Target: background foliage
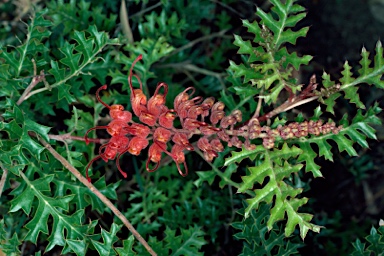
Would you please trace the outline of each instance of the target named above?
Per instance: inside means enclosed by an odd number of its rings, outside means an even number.
[[[120,161],[129,178],[122,180],[114,164],[97,161],[92,170],[93,184],[118,207],[159,255],[258,255],[325,254],[379,255],[383,250],[383,231],[378,222],[383,213],[381,160],[383,132],[380,121],[380,100],[382,96],[384,64],[381,39],[380,1],[337,1],[331,4],[318,1],[257,1],[257,12],[253,1],[160,1],[127,1],[127,8],[122,10],[121,1],[5,1],[0,7],[1,22],[0,83],[0,151],[1,175],[8,171],[0,201],[0,249],[7,255],[75,254],[98,253],[102,255],[146,255],[146,251],[123,226],[121,222],[92,192],[76,179],[31,135],[31,131],[46,140],[75,167],[82,170],[98,151],[98,145],[75,139],[63,139],[66,135],[82,137],[87,129],[108,121],[107,111],[94,98],[95,89],[106,83],[110,88],[101,95],[106,103],[122,104],[130,110],[127,74],[133,60],[141,53],[144,59],[134,67],[143,82],[145,94],[152,95],[157,83],[163,81],[171,87],[166,104],[171,107],[174,97],[188,86],[196,87],[198,95],[216,98],[225,103],[227,114],[236,109],[242,110],[244,120],[250,119],[257,108],[258,96],[262,96],[261,116],[280,106],[290,95],[286,92],[300,93],[314,73],[319,84],[317,100],[273,117],[267,124],[273,128],[295,121],[332,119],[344,128],[337,134],[325,134],[285,140],[277,139],[275,149],[264,149],[259,138],[256,149],[227,148],[211,163],[205,163],[199,150],[186,156],[190,174],[185,178],[180,177],[174,164],[164,164],[154,173],[145,172],[145,153],[138,157],[126,155]],[[357,5],[360,19],[345,24],[345,16],[352,15],[344,5]],[[38,75],[43,75],[29,94],[23,94]],[[133,39],[123,24],[127,16]],[[94,137],[107,138],[107,133],[99,130]]]

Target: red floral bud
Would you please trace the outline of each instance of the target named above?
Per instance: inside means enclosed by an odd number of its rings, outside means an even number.
[[[170,139],[172,135],[172,132],[169,130],[161,127],[157,127],[153,135],[154,140],[164,143],[168,142]]]
[[[189,87],[175,97],[174,102],[174,106],[175,110],[178,109],[180,104],[186,101],[194,94],[195,90],[193,87]],[[193,91],[189,94],[188,95],[187,91],[191,90]]]
[[[235,117],[231,116],[226,116],[222,118],[220,124],[221,127],[223,128],[227,128],[227,127],[236,123],[236,121]]]
[[[207,126],[208,124],[204,122],[197,121],[196,119],[186,118],[183,123],[183,127],[184,129],[193,130],[202,126]]]
[[[234,136],[233,136],[230,141],[232,145],[238,148],[241,148],[243,143],[240,141],[238,137]]]
[[[170,111],[172,110],[169,110],[163,113],[159,116],[159,120],[158,120],[160,125],[166,128],[171,129],[173,126],[173,122],[176,117],[177,116]]]
[[[197,144],[198,148],[204,152],[211,151],[213,150],[212,147],[209,142],[208,138],[204,137],[202,137],[198,140]]]
[[[131,135],[139,137],[145,138],[149,135],[150,131],[149,127],[146,126],[142,124],[134,123],[132,125],[125,128],[126,131]]]
[[[120,153],[124,151],[126,148],[129,142],[129,139],[125,136],[121,135],[119,136],[115,136],[111,138],[107,144],[110,148],[118,150]]]
[[[210,117],[210,122],[214,125],[218,123],[225,115],[225,112],[223,111],[212,111]]]
[[[207,125],[209,126],[203,126],[199,127],[199,129],[201,132],[203,134],[207,136],[212,135],[217,133],[222,130],[219,128],[218,128],[211,126]]]
[[[107,143],[99,148],[99,154],[104,161],[107,162],[109,161],[107,160],[113,160],[115,157],[117,153],[117,149],[110,147]],[[102,150],[105,148],[104,153]]]
[[[244,147],[248,150],[252,150],[256,149],[256,145],[250,143],[249,139],[246,139],[244,143]]]
[[[225,107],[225,106],[223,102],[218,101],[218,102],[215,103],[212,107],[212,112],[217,111],[223,111]]]
[[[206,151],[208,152],[204,152],[204,159],[208,162],[212,162],[214,158],[218,156],[216,152],[212,151]]]
[[[267,137],[263,138],[263,146],[268,149],[270,149],[274,147],[274,145],[275,137]]]
[[[139,117],[139,119],[140,121],[150,126],[154,126],[156,123],[156,117],[153,115],[147,112],[142,111]]]
[[[165,99],[163,95],[158,94],[153,96],[148,100],[147,109],[148,107],[148,112],[152,114],[152,115],[156,117],[160,115],[161,112],[162,114],[162,107],[163,107],[165,103]]]
[[[112,110],[111,109],[110,114],[111,118],[113,119],[122,121],[127,123],[131,121],[132,120],[132,116],[131,112],[128,111]]]
[[[148,145],[149,144],[147,139],[141,138],[143,137],[139,137],[135,136],[137,137],[133,137],[129,143],[128,148],[128,152],[132,154],[133,155],[139,155],[142,149],[146,148]]]
[[[147,110],[146,106],[145,106],[147,102],[146,96],[143,93],[141,89],[136,89],[135,88],[134,93],[131,94],[131,101],[132,109],[136,116],[140,116],[142,112],[146,112]]]
[[[166,148],[166,144],[165,143],[157,142],[155,143],[154,143],[150,146],[148,151],[149,159],[150,160],[155,163],[156,163],[160,162],[161,158],[162,152],[164,152]]]
[[[222,152],[224,149],[224,147],[219,139],[212,139],[210,143],[211,145],[213,150],[217,152]]]
[[[173,146],[171,152],[172,155],[174,160],[177,164],[181,164],[181,163],[185,162],[185,156],[183,152],[184,147],[182,145],[176,144],[174,145]]]
[[[230,141],[230,138],[228,134],[223,130],[219,132],[218,131],[217,135],[221,140],[226,142]]]
[[[107,128],[107,132],[112,136],[122,135],[126,134],[125,129],[127,126],[128,128],[128,124],[123,121],[119,120],[113,120],[108,124]]]
[[[239,110],[235,110],[230,114],[235,118],[236,122],[241,122],[242,120],[242,112]]]
[[[179,145],[183,147],[181,148],[186,148],[188,150],[192,151],[194,150],[193,146],[189,143],[188,136],[186,134],[182,133],[177,133],[173,136],[172,140],[174,143]]]
[[[254,139],[258,137],[260,135],[261,131],[261,127],[259,122],[257,118],[254,118],[250,120],[248,125],[249,129],[248,131],[249,135],[249,139]]]
[[[201,114],[204,118],[205,117],[209,115],[209,110],[211,109],[215,102],[215,98],[211,97],[210,97],[208,98],[207,98],[202,102],[201,106],[203,109],[203,113]]]
[[[188,115],[188,117],[193,119],[197,119],[199,115],[200,115],[204,112],[202,107],[200,106],[195,106],[197,105],[193,106],[188,110],[187,117]]]

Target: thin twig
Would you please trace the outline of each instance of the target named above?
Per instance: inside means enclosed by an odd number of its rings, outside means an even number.
[[[318,95],[314,95],[313,91],[316,89],[317,85],[316,81],[316,77],[313,75],[310,79],[309,85],[298,95],[296,96],[293,94],[281,105],[269,112],[259,118],[259,121],[265,121],[276,115],[280,113],[285,112],[299,106],[310,102],[318,99],[319,97]]]
[[[219,37],[223,37],[228,30],[221,30],[221,31],[198,38],[172,51],[171,53],[164,57],[164,58],[168,58],[184,50],[192,47],[196,44],[203,41],[213,39],[211,38]]]
[[[70,133],[66,133],[66,134],[57,135],[53,135],[49,134],[48,137],[51,139],[61,141],[70,140],[85,141],[85,137],[75,136],[70,135]],[[100,144],[103,144],[107,142],[109,140],[107,139],[100,139],[88,138],[88,141]]]
[[[160,0],[158,3],[151,6],[147,8],[135,13],[136,14],[131,15],[131,19],[138,17],[142,17],[140,16],[144,15],[144,13],[151,11],[156,8],[162,5],[162,3]]]
[[[126,5],[125,0],[123,0],[121,1],[120,12],[120,20],[123,32],[127,39],[129,43],[129,44],[133,44],[134,42],[133,34],[131,28],[129,21],[129,19]]]
[[[2,193],[6,180],[8,174],[8,170],[4,167],[2,163],[0,161],[0,166],[3,171],[3,172],[0,182],[0,198],[2,194]]]
[[[133,226],[119,210],[115,207],[111,201],[107,198],[94,186],[74,167],[64,158],[56,151],[52,147],[48,142],[38,136],[37,137],[38,139],[56,159],[62,163],[64,167],[70,171],[77,179],[92,191],[107,207],[111,209],[114,214],[118,217],[131,232],[152,256],[157,255],[145,240],[136,230]],[[29,134],[32,135],[34,134]]]
[[[258,104],[255,112],[252,118],[252,119],[254,118],[258,118],[260,113],[262,103],[262,99],[263,98],[259,97],[258,102]]]
[[[226,73],[220,73],[201,68],[198,67],[198,66],[191,64],[187,62],[183,62],[181,63],[175,63],[160,65],[156,66],[159,68],[174,68],[175,70],[179,70],[184,72],[184,73],[189,71],[198,73],[209,76],[212,76],[218,79],[218,80],[222,86],[222,88],[225,88],[225,85],[222,78],[226,76]]]
[[[211,0],[211,2],[213,2],[232,12],[237,15],[241,18],[243,19],[245,18],[244,14],[241,13],[236,10],[228,5],[224,3],[222,3],[222,1],[215,0]]]
[[[17,105],[20,105],[28,96],[28,95],[33,88],[40,82],[45,80],[45,75],[43,69],[40,73],[40,75],[37,75],[37,69],[36,64],[34,59],[32,59],[33,67],[34,71],[34,75],[31,82],[24,91],[17,102]]]

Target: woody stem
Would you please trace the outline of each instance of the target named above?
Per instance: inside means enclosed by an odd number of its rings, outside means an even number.
[[[36,137],[40,142],[56,159],[62,163],[64,167],[70,171],[83,185],[89,188],[106,206],[112,210],[112,211],[124,224],[132,233],[146,249],[152,256],[157,255],[142,236],[139,234],[133,226],[126,218],[113,204],[110,200],[106,197],[91,183],[74,167],[64,158],[56,151],[52,147],[52,146],[43,139],[33,133],[28,134]]]

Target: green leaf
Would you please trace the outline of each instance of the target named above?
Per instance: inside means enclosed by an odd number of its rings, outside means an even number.
[[[73,195],[55,198],[47,196],[44,192],[50,192],[50,184],[53,179],[54,175],[48,175],[43,178],[38,179],[34,181],[29,180],[27,176],[22,171],[20,174],[26,184],[23,192],[11,201],[11,205],[10,212],[14,212],[22,209],[28,215],[31,211],[31,207],[36,197],[38,201],[38,205],[31,220],[26,225],[28,232],[25,239],[36,243],[40,232],[47,234],[49,243],[46,248],[46,251],[50,251],[57,245],[64,246],[63,253],[69,249],[66,240],[79,240],[85,248],[87,226],[82,226],[82,220],[84,213],[83,209],[76,212],[72,215],[67,215],[63,212],[67,212],[69,208],[69,202],[73,199]],[[50,216],[53,218],[51,233],[49,235],[48,220]],[[64,231],[65,230],[66,236],[64,236]]]
[[[66,177],[65,173],[61,172],[62,173],[58,173],[58,178],[53,181],[57,187],[56,191],[55,196],[60,197],[64,196],[69,190],[73,196],[71,203],[76,204],[76,209],[84,209],[91,204],[93,210],[97,210],[100,214],[104,213],[106,207],[96,195],[86,187],[77,181],[69,181]],[[116,190],[120,183],[121,182],[112,183],[107,186],[104,178],[101,178],[92,184],[109,199],[117,199]]]
[[[135,239],[133,235],[130,235],[127,239],[123,241],[123,247],[119,247],[115,248],[115,249],[119,256],[129,256],[136,255],[136,253],[132,250]]]
[[[4,253],[4,255],[20,255],[21,251],[20,253],[19,247],[22,243],[19,241],[18,236],[16,232],[13,234],[11,238],[7,238],[7,229],[4,223],[4,219],[0,219],[0,252]]]
[[[50,16],[55,26],[63,26],[62,36],[66,35],[71,32],[75,30],[82,30],[86,29],[90,25],[94,25],[103,31],[111,31],[116,25],[117,14],[105,13],[106,9],[104,6],[98,5],[94,3],[82,0],[78,1],[74,0],[70,0],[69,3],[61,1],[54,1],[47,3],[49,11]]]
[[[354,251],[350,254],[356,256],[361,255],[365,256],[374,255],[381,255],[384,250],[384,227],[380,226],[377,230],[373,227],[371,228],[370,233],[365,239],[368,244],[367,248],[365,248],[365,243],[363,243],[358,239],[353,243],[352,244],[354,248]]]
[[[279,229],[275,223],[270,231],[265,224],[268,220],[270,216],[269,212],[270,212],[271,205],[262,203],[258,208],[259,209],[252,210],[249,218],[245,218],[240,222],[233,222],[231,226],[240,231],[233,236],[239,240],[243,240],[243,248],[241,256],[252,255],[272,255],[272,251],[278,251],[278,254],[273,253],[273,255],[289,255],[298,253],[297,249],[303,246],[302,244],[293,243],[287,240],[281,229]],[[244,209],[240,210],[244,212]]]
[[[162,36],[168,39],[172,39],[172,37],[178,38],[182,38],[182,32],[189,27],[186,20],[182,18],[179,18],[177,12],[172,12],[171,14],[167,14],[165,10],[163,9],[160,14],[155,13],[157,12],[152,12],[148,15],[145,16],[145,21],[141,22],[138,27],[141,38],[157,38]]]
[[[284,46],[286,43],[295,44],[298,38],[306,36],[308,30],[308,26],[295,31],[289,29],[294,26],[305,17],[304,8],[294,3],[296,1],[290,0],[283,3],[276,0],[271,2],[273,6],[269,14],[258,8],[257,15],[261,18],[261,22],[250,22],[243,19],[243,25],[254,35],[253,46],[251,41],[242,39],[242,37],[235,35],[235,39],[233,44],[239,47],[238,53],[249,55],[247,60],[248,65],[230,63],[229,69],[233,74],[234,77],[244,77],[244,83],[251,82],[252,85],[265,90],[262,96],[267,104],[275,103],[283,88],[290,88],[294,94],[301,89],[300,85],[293,84],[290,79],[292,67],[299,71],[300,65],[307,65],[312,58],[309,54],[300,57],[294,52],[290,54]]]
[[[228,158],[225,159],[225,161],[224,166],[228,166],[231,164],[235,163],[239,163],[245,159],[249,158],[250,160],[254,160],[257,155],[265,151],[265,148],[261,146],[259,146],[255,148],[257,149],[252,150],[248,150],[244,148],[242,148],[242,150],[240,152],[232,151],[232,156]]]
[[[285,232],[286,237],[290,235],[294,232],[296,226],[299,225],[300,233],[303,240],[309,230],[316,232],[320,232],[320,226],[315,225],[310,223],[311,215],[298,212],[298,208],[307,202],[306,198],[299,199],[295,197],[303,191],[299,189],[289,186],[284,180],[290,177],[292,173],[298,172],[304,165],[298,164],[289,164],[288,160],[297,158],[303,154],[303,150],[294,146],[290,147],[285,143],[281,149],[275,149],[272,151],[265,149],[261,146],[258,146],[260,151],[263,150],[262,154],[263,158],[262,163],[254,167],[249,168],[249,175],[241,177],[243,181],[237,191],[242,193],[252,188],[257,184],[263,184],[265,179],[268,178],[267,183],[260,189],[254,190],[255,194],[253,198],[247,200],[248,206],[245,210],[244,217],[248,218],[253,210],[258,208],[261,202],[269,203],[275,202],[271,211],[271,215],[267,223],[268,228],[270,231],[276,222],[285,218],[286,213],[288,217]]]
[[[40,156],[44,149],[45,148],[30,137],[29,132],[34,132],[38,135],[48,140],[48,133],[50,128],[39,124],[29,119],[14,102],[8,99],[7,106],[8,110],[6,112],[3,116],[7,121],[2,123],[3,125],[1,130],[5,131],[9,136],[10,140],[14,143],[11,150],[7,151],[3,151],[3,159],[9,159],[8,163],[10,163],[13,158],[14,154],[10,152],[18,151],[19,159],[23,156],[22,149],[28,150],[30,154],[34,156],[36,159],[40,159]]]
[[[92,239],[91,240],[92,243],[100,255],[111,255],[112,252],[114,256],[115,254],[112,246],[114,242],[115,242],[119,239],[116,237],[116,233],[120,230],[122,226],[121,225],[117,225],[113,222],[112,225],[110,233],[106,231],[103,228],[101,231],[101,235],[103,239],[104,243],[99,242]]]
[[[32,67],[32,63],[30,60],[37,57],[38,54],[43,54],[48,50],[41,42],[50,36],[51,32],[48,31],[48,27],[50,27],[52,23],[48,20],[44,19],[44,15],[49,11],[45,8],[44,10],[37,12],[32,18],[30,22],[27,27],[27,34],[25,42],[13,49],[9,52],[4,48],[0,45],[0,59],[4,59],[7,64],[12,68],[7,71],[3,71],[8,74],[3,78],[11,80],[10,78],[14,77],[18,78],[23,71],[26,71]],[[6,68],[6,66],[1,66],[0,68]]]
[[[365,83],[370,85],[374,85],[382,89],[384,88],[384,82],[382,79],[382,75],[384,71],[383,50],[381,42],[379,41],[376,46],[376,54],[374,58],[373,68],[372,63],[369,57],[369,53],[364,47],[362,50],[360,63],[361,67],[358,71],[359,75],[355,78],[352,73],[351,68],[346,61],[344,65],[344,70],[341,72],[342,76],[340,79],[341,84],[339,90],[345,92],[345,98],[349,100],[352,103],[356,104],[357,107],[361,109],[365,109],[364,104],[360,101],[358,92],[358,85]],[[337,92],[337,96],[332,96],[335,92],[331,92],[327,97],[331,96],[333,97],[324,103],[328,104],[327,105],[327,111],[333,113],[333,109],[334,101],[339,95]],[[324,72],[323,77],[324,81],[323,82],[326,88],[331,86],[329,75],[326,75]]]
[[[328,160],[333,160],[330,144],[326,140],[333,140],[337,145],[340,152],[345,151],[351,156],[357,156],[357,151],[353,148],[353,144],[357,142],[361,147],[368,148],[367,138],[376,139],[375,130],[369,124],[381,125],[381,121],[376,115],[381,112],[381,110],[376,102],[374,106],[367,110],[365,114],[363,115],[360,109],[350,124],[346,120],[341,131],[337,134],[330,133],[325,135],[313,136],[310,138],[300,138],[298,144],[304,152],[299,156],[298,161],[301,162],[305,162],[306,170],[312,172],[315,177],[321,177],[320,167],[314,161],[318,154],[312,148],[311,144],[317,144],[319,151],[319,156],[323,156]]]
[[[200,251],[201,247],[207,242],[204,239],[204,233],[199,227],[195,226],[188,229],[181,229],[181,234],[178,236],[176,235],[176,231],[168,228],[165,231],[165,237],[164,239],[166,242],[164,246],[172,252],[168,255],[176,256],[183,255],[187,256],[198,255],[203,255]]]

